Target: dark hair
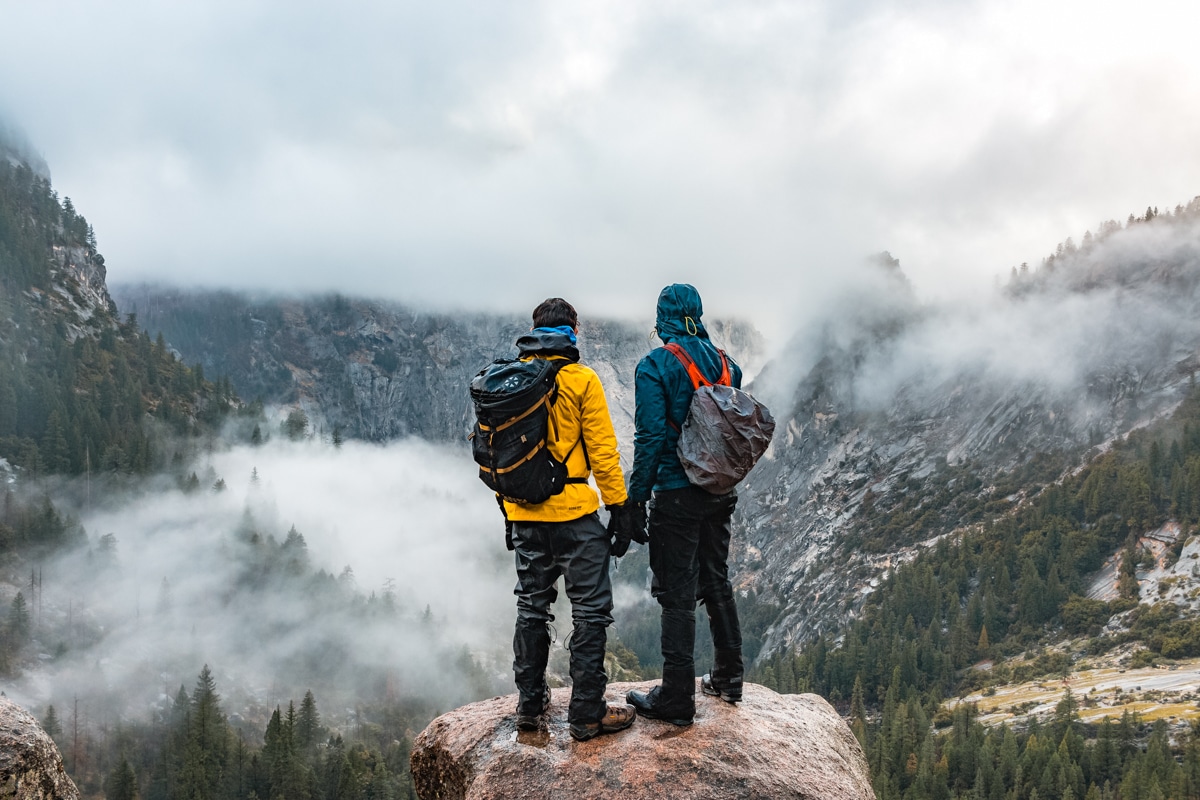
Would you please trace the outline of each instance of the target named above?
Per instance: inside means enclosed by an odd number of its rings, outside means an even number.
[[[573,306],[562,298],[548,298],[533,310],[532,317],[534,327],[553,327],[566,326],[577,329],[578,321],[577,314]]]

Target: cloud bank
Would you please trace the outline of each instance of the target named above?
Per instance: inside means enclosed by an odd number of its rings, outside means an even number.
[[[412,440],[380,446],[349,442],[338,448],[316,442],[273,441],[259,448],[240,446],[202,456],[196,470],[201,487],[188,493],[172,485],[146,485],[121,493],[100,484],[73,486],[89,546],[33,566],[41,576],[41,592],[29,597],[43,667],[29,671],[6,690],[37,708],[79,696],[97,717],[143,719],[148,709],[170,701],[181,683],[190,688],[202,665],[210,664],[230,710],[269,709],[312,690],[334,721],[355,704],[406,700],[442,709],[509,686],[508,661],[515,608],[511,559],[504,548],[502,520],[465,453]]]
[[[945,415],[958,404],[958,414],[979,421],[1000,414],[1005,403],[1021,409],[1034,400],[1046,404],[1049,421],[1067,425],[1076,439],[1123,430],[1142,412],[1155,409],[1192,383],[1200,363],[1200,200],[1188,207],[1123,227],[1113,222],[1106,234],[1066,245],[1058,255],[1035,268],[1016,272],[1005,285],[967,299],[921,301],[896,265],[873,261],[859,265],[853,290],[831,297],[822,315],[812,317],[756,381],[758,393],[781,412],[803,406],[823,394],[835,406],[817,411],[881,411],[890,422],[906,414],[948,425]]]
[[[579,296],[584,312],[645,316],[662,284],[681,279],[697,284],[715,313],[756,313],[770,333],[783,333],[820,303],[862,254],[888,249],[901,259],[923,297],[977,286],[1105,218],[1189,200],[1200,188],[1200,60],[1190,34],[1200,21],[1195,4],[1164,0],[1138,5],[1077,0],[885,3],[547,2],[509,6],[477,2],[360,4],[351,15],[314,2],[224,1],[157,6],[83,3],[13,4],[4,12],[10,39],[0,55],[0,105],[42,148],[60,187],[94,223],[113,278],[256,288],[346,291],[444,307],[525,308],[531,292]]]

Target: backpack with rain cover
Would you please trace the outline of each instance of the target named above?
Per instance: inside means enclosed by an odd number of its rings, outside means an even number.
[[[724,351],[719,350],[723,372],[715,384],[707,380],[691,357],[682,346],[674,342],[664,345],[685,367],[695,390],[678,440],[677,455],[690,482],[714,494],[723,494],[729,491],[746,476],[769,446],[776,423],[769,410],[748,393],[732,386],[728,362]]]
[[[565,464],[550,454],[550,410],[557,397],[556,377],[561,368],[571,362],[564,359],[533,358],[528,360],[502,359],[493,362],[478,373],[471,382],[470,394],[474,404],[476,423],[471,435],[473,458],[479,466],[480,479],[490,488],[508,501],[525,504],[538,504],[561,492],[568,483],[585,483],[588,478],[570,478]]]

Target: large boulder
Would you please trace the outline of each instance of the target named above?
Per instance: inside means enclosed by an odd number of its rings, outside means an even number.
[[[639,718],[630,729],[579,743],[570,738],[565,717],[571,689],[554,690],[547,731],[530,734],[515,730],[515,695],[474,703],[437,718],[417,737],[411,757],[412,777],[421,800],[584,800],[599,799],[712,800],[725,797],[752,800],[874,800],[864,754],[848,726],[825,700],[813,694],[781,695],[758,685],[746,684],[743,702],[735,706],[698,693],[695,723],[687,728]],[[610,684],[608,700],[621,701],[629,689],[648,690],[654,683]]]
[[[0,695],[0,800],[77,800],[80,796],[78,789],[65,771],[61,756],[54,742],[43,730],[35,718],[19,706]]]

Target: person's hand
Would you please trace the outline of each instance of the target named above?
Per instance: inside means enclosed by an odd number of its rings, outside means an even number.
[[[647,517],[646,506],[644,502],[633,503],[628,500],[625,504],[629,536],[634,541],[640,544],[647,544],[649,540],[647,529]]]
[[[624,513],[623,504],[611,504],[606,507],[610,515],[607,528],[607,532],[611,542],[610,547],[610,554],[615,557],[622,557],[627,552],[631,539],[625,532],[623,520]]]
[[[637,541],[643,544],[648,541],[645,532],[645,511],[644,504],[626,502],[607,506],[610,513],[608,528],[608,533],[611,540],[610,554],[616,557],[621,557],[626,553],[631,541]]]

